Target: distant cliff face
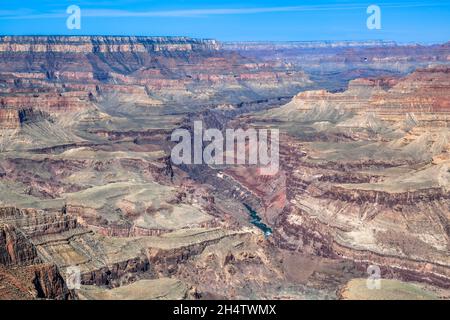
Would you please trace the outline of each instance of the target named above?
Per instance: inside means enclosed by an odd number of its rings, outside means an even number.
[[[412,126],[419,130],[427,132],[441,129],[446,133],[450,127],[450,66],[442,65],[419,68],[412,73],[402,78],[358,79],[350,82],[348,91],[340,94],[326,94],[318,98],[309,97],[310,102],[315,99],[316,106],[319,100],[324,104],[352,108],[358,114],[370,112],[376,113],[378,118],[385,122],[399,126]],[[302,99],[301,94],[296,98],[297,102]],[[310,103],[311,107],[315,103]]]
[[[450,66],[443,65],[419,69],[403,78],[386,78],[356,79],[350,82],[346,91],[341,93],[331,93],[324,90],[311,91],[299,93],[285,109],[280,109],[275,112],[285,117],[298,112],[303,112],[321,107],[342,108],[358,113],[370,112],[377,112],[383,120],[394,122],[402,118],[408,113],[415,113],[416,118],[422,120],[422,124],[447,127],[450,122]],[[436,118],[436,114],[441,115]]]
[[[238,52],[246,56],[270,60],[277,59],[301,68],[326,87],[332,89],[336,84],[341,83],[341,89],[345,88],[348,81],[353,79],[377,76],[404,75],[413,71],[418,67],[427,67],[430,63],[443,64],[450,64],[450,47],[448,43],[427,46],[416,44],[398,44],[388,41],[339,41],[335,42],[323,41],[314,41],[310,42],[284,42],[280,43],[268,42],[233,42],[224,44],[223,49]],[[334,82],[323,83],[323,74],[335,73]]]
[[[257,60],[248,58],[235,52],[222,50],[220,44],[214,40],[206,40],[183,37],[127,37],[105,36],[2,36],[0,40],[0,104],[3,109],[15,109],[38,108],[50,113],[77,112],[92,108],[95,102],[113,98],[121,103],[133,103],[146,106],[160,106],[168,103],[172,105],[191,106],[241,102],[292,95],[311,83],[308,78],[300,69],[275,61],[265,61],[261,63]],[[15,113],[11,111],[4,111],[0,114],[2,123],[8,122],[10,127],[16,126],[9,120]]]
[[[390,41],[300,41],[292,41],[290,42],[227,42],[223,44],[223,48],[229,50],[239,50],[243,51],[260,50],[273,50],[298,49],[310,49],[339,48],[354,48],[377,47],[394,47],[398,45],[394,42]]]
[[[184,37],[123,37],[101,36],[74,36],[70,37],[66,36],[4,36],[0,38],[0,52],[52,52],[75,53],[95,53],[100,52],[104,53],[115,52],[127,52],[136,53],[169,51],[167,52],[182,51],[189,52],[193,51],[212,50],[219,50],[220,47],[216,40],[207,40],[195,39]]]

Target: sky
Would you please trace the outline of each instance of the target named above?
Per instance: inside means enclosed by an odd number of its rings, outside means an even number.
[[[145,1],[135,0],[58,0],[0,0],[0,34],[5,35],[126,35],[149,36],[187,36],[199,38],[212,38],[222,41],[302,41],[325,40],[392,40],[401,43],[440,43],[450,41],[450,0],[425,0],[419,1],[383,0],[361,1],[346,0],[336,1],[325,0],[305,1],[279,0],[209,0],[149,0]],[[381,29],[369,29],[366,23],[369,16],[366,9],[373,4],[381,8]],[[66,11],[70,5],[77,5],[81,11],[81,29],[69,29],[66,24],[69,15]]]

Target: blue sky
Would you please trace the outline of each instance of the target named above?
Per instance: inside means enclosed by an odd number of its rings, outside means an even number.
[[[0,0],[0,34],[18,35],[51,34],[83,35],[90,34],[117,35],[181,35],[204,38],[213,38],[224,41],[244,40],[249,41],[271,40],[276,41],[343,40],[381,39],[402,42],[436,43],[450,41],[450,0],[425,0],[419,1],[383,0],[359,1],[343,0],[339,1],[319,0],[314,1],[268,0],[251,1],[241,0],[151,0],[147,1],[131,0],[78,0],[20,0]],[[370,4],[376,4],[381,8],[382,30],[369,30],[366,26],[367,15],[366,10]],[[78,5],[81,9],[81,30],[70,30],[66,27],[67,7],[71,5]]]

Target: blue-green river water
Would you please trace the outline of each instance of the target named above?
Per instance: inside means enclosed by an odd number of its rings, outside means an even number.
[[[250,218],[250,222],[262,231],[266,237],[272,235],[272,229],[265,224],[263,223],[261,218],[255,210],[248,205],[246,204],[244,204],[244,205],[249,213]]]

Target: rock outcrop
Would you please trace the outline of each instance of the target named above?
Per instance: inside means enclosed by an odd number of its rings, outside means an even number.
[[[22,267],[15,267],[5,268],[0,265],[0,281],[2,285],[0,288],[0,300],[21,300],[44,299],[65,300],[77,298],[74,292],[68,289],[56,266],[51,264],[41,264]]]
[[[13,226],[6,224],[0,224],[0,263],[7,266],[12,265],[27,265],[32,264],[38,261],[36,250],[32,243],[26,237],[21,231],[17,229]]]

